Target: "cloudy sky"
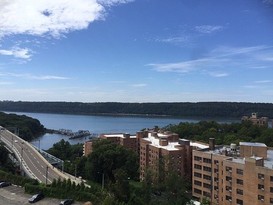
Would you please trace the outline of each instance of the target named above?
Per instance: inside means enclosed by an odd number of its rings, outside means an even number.
[[[0,0],[0,100],[43,101],[114,102],[192,102],[215,101],[250,102],[273,102],[273,0],[165,0],[20,0]]]

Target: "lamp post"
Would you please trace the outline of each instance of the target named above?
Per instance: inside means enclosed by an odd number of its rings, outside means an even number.
[[[46,179],[45,183],[47,186],[48,173],[48,166],[46,166]]]
[[[21,149],[21,157],[20,170],[22,171],[23,166],[22,168],[23,155],[23,152],[24,148],[22,146]]]

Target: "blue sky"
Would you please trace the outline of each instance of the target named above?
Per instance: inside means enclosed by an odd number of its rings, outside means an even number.
[[[0,100],[47,101],[109,102],[192,102],[215,101],[248,102],[273,102],[273,0],[105,0],[14,0],[10,1],[0,0]]]

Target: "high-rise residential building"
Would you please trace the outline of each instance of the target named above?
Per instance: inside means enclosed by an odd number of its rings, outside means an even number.
[[[140,162],[140,180],[144,180],[147,173],[149,171],[151,172],[154,179],[159,181],[166,174],[171,172],[175,172],[180,175],[191,179],[192,167],[192,150],[196,146],[209,147],[207,146],[196,143],[192,143],[188,140],[183,139],[179,139],[178,134],[170,132],[162,132],[144,131],[137,133],[137,138],[139,142],[140,148],[139,152]]]
[[[268,205],[273,204],[273,150],[269,149],[264,143],[257,143],[241,142],[238,148],[235,143],[228,146],[215,146],[214,139],[210,139],[210,148],[206,149],[194,150],[193,155],[192,170],[193,168],[192,185],[192,195],[199,200],[205,197],[209,199],[212,205]]]

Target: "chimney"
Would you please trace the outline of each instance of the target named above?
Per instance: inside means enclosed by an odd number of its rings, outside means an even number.
[[[209,138],[209,146],[210,150],[214,150],[215,148],[215,138]]]

